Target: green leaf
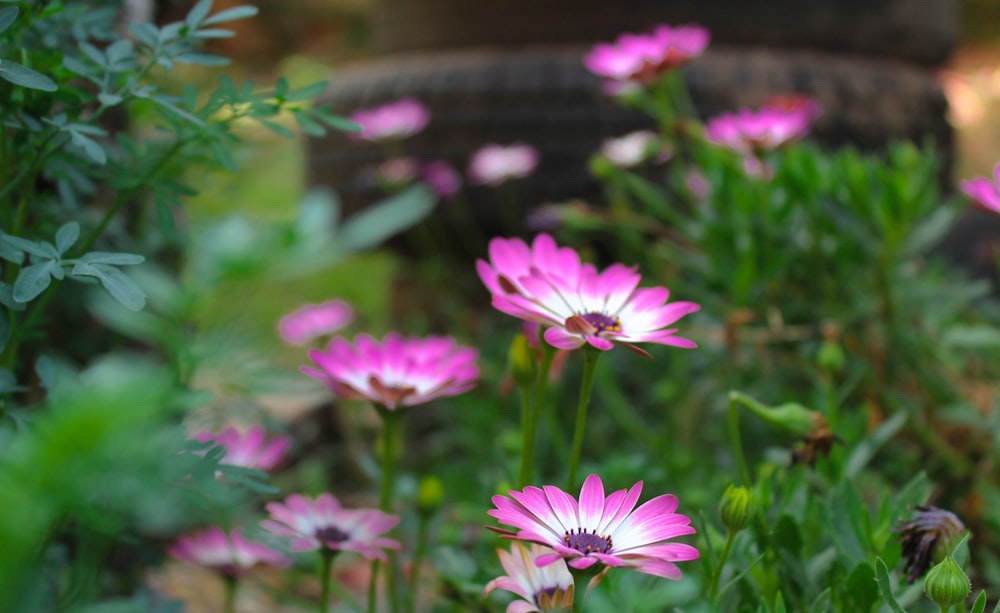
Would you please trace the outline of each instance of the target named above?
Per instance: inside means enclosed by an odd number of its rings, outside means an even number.
[[[55,238],[55,246],[60,255],[64,254],[67,250],[75,244],[79,237],[80,231],[80,227],[77,222],[73,221],[66,223],[58,229]]]
[[[340,131],[351,133],[360,133],[363,129],[361,125],[349,119],[327,112],[326,109],[321,107],[314,110],[314,115],[317,119],[331,128]]]
[[[982,590],[977,597],[970,612],[971,613],[983,613],[985,609],[987,599],[986,594],[984,590]]]
[[[228,66],[231,62],[229,58],[219,55],[207,53],[195,52],[188,52],[179,55],[174,58],[176,62],[184,64],[190,64],[214,67]]]
[[[209,17],[202,22],[203,25],[211,25],[219,23],[252,17],[258,14],[258,8],[248,5],[242,5],[226,9]]]
[[[13,295],[13,286],[2,282],[0,282],[0,303],[10,309],[21,311],[25,309],[25,305],[14,300]]]
[[[119,302],[128,309],[135,311],[141,310],[145,306],[146,296],[140,287],[130,278],[121,271],[113,266],[106,264],[90,264],[83,262],[79,262],[74,266],[71,275],[88,276],[97,278],[105,289]]]
[[[107,161],[107,155],[102,146],[94,140],[75,130],[69,130],[73,144],[81,147],[88,157],[99,164],[105,165]]]
[[[95,251],[84,254],[77,262],[87,264],[105,264],[117,266],[126,265],[136,265],[141,263],[146,259],[142,255],[120,252],[99,252]]]
[[[876,571],[875,578],[878,588],[883,600],[893,613],[906,613],[898,603],[893,595],[890,580],[888,569],[881,557],[876,557]]]
[[[942,344],[961,349],[986,349],[1000,347],[1000,329],[987,325],[958,325],[950,326],[942,337]]]
[[[7,60],[0,60],[0,77],[16,85],[19,85],[27,88],[50,92],[56,91],[58,87],[52,79],[20,64]]]
[[[11,335],[12,329],[8,313],[5,309],[0,309],[0,354],[4,351],[10,339]]]
[[[388,199],[380,202],[352,216],[344,221],[337,235],[339,249],[346,254],[373,247],[390,237],[414,225],[430,213],[435,204],[435,199],[427,188],[420,186],[414,186]]]
[[[26,252],[32,255],[44,258],[50,255],[44,250],[43,246],[38,243],[8,234],[4,234],[0,236],[0,243],[5,243],[10,247],[19,251]],[[16,263],[20,263],[19,261],[11,260]]]
[[[0,233],[0,258],[19,265],[24,261],[24,252],[20,249],[12,242],[8,240],[9,235],[7,235]]]
[[[200,0],[190,11],[187,15],[184,21],[192,28],[197,28],[206,18],[212,7],[212,0]]]
[[[878,586],[872,579],[874,572],[871,565],[867,562],[862,562],[855,567],[848,576],[844,584],[844,598],[852,605],[849,610],[860,611],[870,611],[873,605],[879,598]]]
[[[122,102],[123,97],[117,94],[106,92],[100,92],[97,97],[100,103],[105,106],[114,106]]]
[[[310,100],[315,98],[325,92],[329,82],[325,80],[316,82],[299,89],[290,92],[285,96],[285,100],[291,102]]]
[[[326,129],[319,123],[309,116],[307,112],[300,109],[295,109],[293,114],[302,132],[310,136],[317,137],[323,137],[326,133]]]
[[[16,301],[23,303],[31,301],[50,286],[53,267],[58,265],[50,260],[38,264],[34,264],[21,270],[14,284],[13,296]]]
[[[258,119],[261,123],[270,129],[274,132],[282,136],[289,138],[294,138],[295,133],[287,128],[277,123],[264,119]]]
[[[827,587],[814,600],[810,609],[811,613],[828,613],[832,605],[832,588]]]
[[[0,33],[6,30],[9,26],[13,24],[17,17],[19,10],[15,5],[14,7],[7,7],[0,10]]]

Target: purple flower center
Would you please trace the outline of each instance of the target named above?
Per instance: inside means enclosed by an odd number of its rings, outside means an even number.
[[[315,537],[323,543],[332,544],[336,544],[348,540],[350,535],[347,533],[334,526],[326,526],[321,528],[317,528],[315,532]]]
[[[598,535],[596,529],[591,532],[587,532],[583,527],[578,529],[567,531],[564,536],[564,542],[567,547],[577,550],[584,554],[597,553],[606,553],[611,550],[613,543],[610,535]]]
[[[593,326],[597,332],[593,333],[597,335],[603,332],[621,332],[622,327],[620,320],[601,313],[592,312],[579,316]]]

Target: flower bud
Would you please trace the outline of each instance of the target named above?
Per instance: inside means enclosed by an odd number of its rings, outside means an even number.
[[[776,406],[768,406],[737,392],[733,392],[733,398],[766,422],[780,430],[800,438],[805,438],[817,431],[821,426],[825,426],[825,420],[821,414],[795,402],[786,403]]]
[[[417,509],[420,514],[425,515],[431,515],[440,507],[444,497],[444,487],[440,479],[432,476],[426,476],[420,480],[417,493]]]
[[[526,336],[522,334],[518,334],[514,339],[511,345],[508,356],[508,363],[513,378],[517,384],[522,386],[532,384],[536,376],[536,371],[535,356],[533,351]]]
[[[748,488],[730,484],[725,491],[720,502],[719,513],[723,524],[730,533],[736,533],[745,528],[750,524],[756,509],[754,493]]]
[[[971,583],[968,577],[956,562],[952,556],[946,556],[942,561],[933,567],[927,574],[924,581],[924,593],[944,611],[953,605],[961,602],[971,593]]]
[[[843,348],[837,343],[833,341],[824,341],[821,345],[817,357],[817,362],[820,367],[831,372],[839,372],[843,367],[846,360]]]

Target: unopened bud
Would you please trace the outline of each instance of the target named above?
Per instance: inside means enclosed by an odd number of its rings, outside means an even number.
[[[843,367],[846,360],[844,351],[838,343],[831,341],[824,341],[821,345],[817,357],[817,362],[819,366],[825,370],[832,372],[839,372]]]
[[[517,384],[522,386],[532,384],[536,376],[536,368],[534,351],[532,349],[526,336],[522,334],[518,334],[514,339],[509,350],[508,361],[510,370],[513,378]]]
[[[428,476],[421,479],[418,486],[417,497],[417,510],[422,514],[429,515],[435,512],[441,505],[444,498],[444,487],[440,479],[432,476]]]
[[[962,602],[971,593],[971,581],[952,556],[946,556],[943,560],[928,571],[924,581],[924,593],[943,610],[949,609],[952,605]]]
[[[753,492],[748,488],[731,484],[727,487],[720,501],[719,513],[723,524],[729,532],[734,533],[741,531],[749,525],[756,510],[755,505],[755,498]]]
[[[786,403],[776,406],[768,406],[737,392],[733,392],[733,398],[769,424],[798,438],[805,438],[817,431],[821,427],[825,427],[825,420],[821,414],[795,402]]]

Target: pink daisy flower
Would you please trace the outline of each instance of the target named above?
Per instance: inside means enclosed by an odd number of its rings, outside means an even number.
[[[470,158],[468,171],[471,184],[497,186],[510,179],[523,178],[532,174],[539,164],[539,154],[535,148],[526,144],[514,144],[507,146],[495,144],[488,144],[475,151]]]
[[[631,168],[657,154],[659,150],[657,146],[657,135],[649,130],[642,130],[633,132],[617,138],[608,139],[603,142],[600,150],[602,155],[618,168]]]
[[[225,453],[219,463],[245,467],[263,471],[269,471],[279,465],[291,445],[291,438],[283,435],[268,439],[265,430],[259,426],[254,426],[243,432],[233,427],[228,428],[220,433],[203,432],[195,435],[195,439],[201,442],[212,442],[225,448]]]
[[[505,613],[524,613],[566,610],[572,607],[574,596],[574,579],[568,570],[565,561],[560,559],[544,567],[537,567],[534,560],[540,556],[552,553],[552,549],[533,543],[529,547],[517,541],[512,543],[511,551],[497,550],[498,556],[504,569],[509,575],[496,578],[487,584],[485,591],[487,595],[495,589],[506,590],[519,596],[524,600],[515,600],[508,605]]]
[[[257,565],[266,565],[278,567],[287,567],[292,562],[285,555],[260,543],[246,539],[238,530],[227,533],[216,526],[178,539],[168,550],[168,554],[177,559],[206,567],[231,576],[241,575]]]
[[[812,119],[811,110],[804,107],[788,110],[771,107],[756,111],[745,109],[732,113],[724,113],[709,120],[706,124],[706,136],[709,141],[741,153],[748,154],[775,149],[790,142],[803,138],[809,131]]]
[[[334,339],[325,350],[310,350],[309,355],[317,367],[303,366],[301,371],[324,382],[338,395],[347,398],[366,398],[391,410],[401,407],[422,404],[437,398],[456,395],[473,388],[478,378],[478,350],[458,345],[452,337],[407,338],[397,333],[389,333],[381,343],[368,335],[359,335],[353,343],[341,338]]]
[[[677,580],[683,575],[675,562],[697,559],[700,555],[697,549],[687,544],[666,542],[676,537],[695,533],[687,516],[676,513],[678,502],[676,497],[669,494],[656,497],[636,508],[642,487],[641,480],[628,490],[619,490],[606,497],[600,476],[591,474],[585,481],[581,489],[579,502],[555,486],[528,487],[521,491],[508,491],[510,497],[499,495],[492,497],[496,508],[487,512],[502,524],[513,526],[518,530],[490,528],[508,538],[540,544],[554,550],[534,558],[536,565],[543,567],[565,558],[570,568],[583,570],[600,563],[610,567],[630,567],[644,573]]]
[[[385,562],[386,556],[383,549],[401,549],[397,541],[381,536],[399,523],[400,518],[375,509],[344,509],[332,494],[323,493],[314,500],[300,495],[292,495],[286,498],[284,503],[272,502],[265,506],[271,518],[261,522],[261,526],[277,536],[290,538],[290,550],[295,551],[307,551],[325,548],[335,551],[354,551],[369,559],[377,558]]]
[[[960,182],[960,189],[979,207],[985,210],[1000,213],[1000,163],[994,167],[994,175],[993,179],[986,177],[976,177],[970,180],[965,180]]]
[[[362,131],[351,136],[356,139],[378,142],[403,139],[411,136],[421,131],[429,123],[430,114],[427,108],[417,100],[412,97],[408,97],[370,109],[360,110],[351,114],[349,118],[362,127]]]
[[[614,43],[599,43],[583,58],[584,66],[593,73],[616,82],[635,82],[645,84],[651,83],[665,71],[679,66],[702,54],[709,41],[709,32],[700,26],[692,25],[673,27],[666,25],[659,25],[649,34],[622,33]]]
[[[453,197],[461,189],[462,181],[461,177],[458,172],[449,164],[442,160],[433,160],[426,163],[421,170],[421,179],[436,193],[439,198],[446,199]]]
[[[699,306],[692,302],[667,303],[669,292],[665,287],[638,288],[641,277],[634,268],[615,263],[600,272],[591,264],[583,264],[574,249],[557,246],[553,238],[546,234],[538,234],[530,247],[520,239],[493,238],[489,245],[490,261],[477,260],[477,272],[491,293],[493,306],[502,312],[547,326],[543,336],[548,343],[560,349],[574,349],[586,344],[607,351],[619,343],[648,357],[648,353],[633,344],[645,342],[688,348],[697,347],[694,342],[675,335],[676,329],[664,329],[684,316],[698,310]]]
[[[318,304],[307,304],[281,318],[278,324],[278,331],[281,338],[287,343],[294,345],[303,345],[318,337],[334,333],[350,323],[354,317],[353,310],[349,304],[340,300],[333,300]]]

